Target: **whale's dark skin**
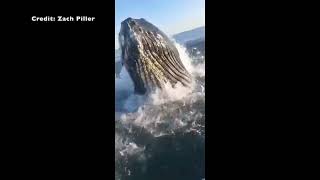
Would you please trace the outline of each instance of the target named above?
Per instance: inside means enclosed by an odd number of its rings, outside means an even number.
[[[182,63],[178,52],[175,46],[165,34],[155,26],[144,19],[136,19],[128,18],[121,23],[121,27],[119,35],[119,41],[121,52],[122,63],[127,70],[134,84],[136,94],[142,95],[150,92],[158,88],[163,88],[165,83],[169,83],[174,87],[178,82],[185,86],[189,86],[191,82],[191,77]]]

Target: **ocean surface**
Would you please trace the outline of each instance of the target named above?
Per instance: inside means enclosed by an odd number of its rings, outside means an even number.
[[[201,180],[205,178],[205,56],[202,54],[197,57],[188,55],[187,51],[182,45],[175,43],[180,55],[181,60],[187,69],[192,75],[194,80],[193,84],[191,88],[187,88],[180,86],[174,89],[169,86],[162,91],[158,91],[148,97],[135,95],[133,92],[133,84],[125,68],[122,68],[119,76],[115,80],[115,149],[115,180]],[[116,57],[116,63],[120,60]]]

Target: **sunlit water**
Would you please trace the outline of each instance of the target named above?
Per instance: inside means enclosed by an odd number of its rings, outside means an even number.
[[[115,113],[115,175],[117,180],[154,180],[161,179],[191,180],[204,179],[205,137],[205,60],[195,63],[187,54],[185,48],[176,44],[182,61],[187,69],[193,76],[194,81],[191,88],[187,88],[180,86],[174,89],[168,86],[162,91],[158,91],[146,97],[133,94],[133,84],[126,70],[123,68],[120,75],[120,79],[116,77],[115,84],[116,88],[115,92],[116,96],[115,101],[116,108]]]

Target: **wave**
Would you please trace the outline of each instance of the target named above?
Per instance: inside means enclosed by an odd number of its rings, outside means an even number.
[[[116,106],[115,113],[116,114],[115,125],[116,129],[115,136],[116,179],[139,179],[154,175],[162,171],[161,169],[156,171],[152,165],[159,163],[157,157],[161,157],[165,159],[169,160],[164,152],[168,151],[173,155],[178,148],[195,155],[187,155],[191,158],[196,156],[198,164],[192,161],[187,168],[191,168],[189,178],[196,177],[200,179],[204,177],[204,150],[205,120],[205,61],[195,64],[187,53],[186,48],[179,44],[175,43],[183,64],[193,77],[193,82],[190,89],[178,84],[175,89],[168,85],[162,90],[158,90],[147,97],[134,94],[134,89],[132,81],[124,67],[120,74],[121,79],[115,78],[115,92],[116,96],[115,101]],[[176,173],[175,167],[170,167],[172,177]],[[186,166],[189,163],[185,162],[179,166]],[[194,154],[195,148],[201,153]],[[170,166],[170,164],[164,162],[165,166]],[[169,142],[173,143],[168,147]],[[191,144],[187,144],[190,140]],[[177,176],[178,179],[182,177]]]

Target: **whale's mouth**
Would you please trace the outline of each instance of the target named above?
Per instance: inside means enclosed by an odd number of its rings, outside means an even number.
[[[188,73],[180,59],[179,54],[176,48],[166,35],[154,25],[148,22],[144,18],[138,19],[128,18],[121,23],[121,27],[119,35],[119,42],[121,49],[121,53],[122,62],[134,83],[135,92],[138,94],[145,94],[158,88],[162,88],[166,83],[170,83],[174,87],[178,82],[185,86],[189,85],[191,81],[191,75]]]

